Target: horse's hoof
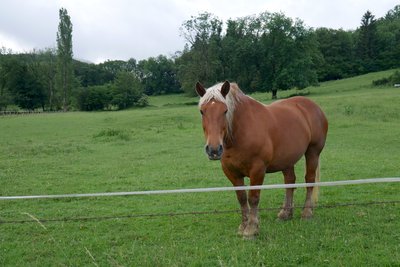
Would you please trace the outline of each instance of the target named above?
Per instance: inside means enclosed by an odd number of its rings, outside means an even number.
[[[243,237],[246,239],[254,239],[256,235],[260,234],[259,233],[259,229],[258,225],[247,225],[243,232]]]
[[[279,213],[278,214],[278,219],[283,220],[289,220],[293,218],[293,209],[281,209]]]
[[[239,225],[237,234],[241,236],[245,235],[244,234],[245,229],[247,225],[247,223],[243,223]]]
[[[303,219],[307,220],[312,218],[313,217],[313,213],[311,208],[304,208],[303,212],[302,213],[302,217],[301,215],[302,219]]]

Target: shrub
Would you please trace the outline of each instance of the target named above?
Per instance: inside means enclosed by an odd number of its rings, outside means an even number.
[[[373,86],[392,86],[395,84],[399,84],[400,82],[400,71],[395,71],[393,74],[388,77],[385,77],[377,80],[373,80],[372,82]]]
[[[142,95],[137,102],[137,106],[142,107],[148,106],[149,104],[148,96],[146,94],[142,94]]]
[[[111,102],[112,98],[112,89],[111,85],[103,85],[99,86],[92,86],[84,88],[78,95],[78,106],[80,110],[84,111],[88,111],[103,110],[110,107]]]
[[[387,85],[391,82],[390,81],[389,77],[384,77],[386,78],[382,78],[377,80],[373,80],[372,82],[373,86],[382,86]]]
[[[112,104],[118,107],[118,109],[124,109],[129,108],[133,106],[138,102],[142,95],[143,91],[143,87],[140,82],[140,81],[133,73],[127,72],[119,72],[115,81],[115,87],[113,93],[113,97]]]
[[[77,99],[79,109],[83,111],[91,111],[109,109],[113,108],[116,109],[124,109],[136,106],[143,107],[148,105],[148,99],[147,95],[143,94],[143,90],[139,80],[133,74],[126,72],[122,72],[117,75],[117,80],[112,84],[96,86],[91,86],[83,88],[79,93]]]
[[[400,82],[400,71],[395,71],[395,73],[394,74],[390,76],[391,82],[393,84],[399,84]]]

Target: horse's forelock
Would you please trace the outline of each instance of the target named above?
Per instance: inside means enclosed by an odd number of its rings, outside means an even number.
[[[226,98],[222,96],[221,90],[223,83],[218,83],[211,87],[206,90],[206,92],[202,98],[201,96],[199,103],[199,107],[213,100],[220,102],[221,102],[227,105],[228,113],[227,111],[228,130],[228,134],[230,135],[232,131],[232,124],[234,111],[237,104],[240,100],[239,96],[241,92],[236,83],[231,83],[230,90],[226,97]]]
[[[226,100],[222,95],[220,91],[221,86],[222,88],[222,83],[219,83],[207,89],[206,92],[203,97],[202,96],[199,102],[199,106],[201,106],[209,102],[214,99],[216,101],[221,102],[226,104]]]

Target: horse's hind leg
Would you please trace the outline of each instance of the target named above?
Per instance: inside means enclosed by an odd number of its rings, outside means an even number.
[[[305,155],[306,161],[306,172],[305,179],[306,183],[314,183],[318,174],[319,156],[320,150],[314,149],[311,146],[307,151]],[[307,187],[305,204],[304,207],[302,214],[302,218],[307,219],[311,218],[313,214],[313,205],[316,203],[313,203],[312,198],[313,190],[317,190],[313,188],[315,187]]]
[[[286,189],[285,200],[282,208],[278,214],[278,218],[282,220],[288,220],[292,218],[293,216],[293,200],[294,188],[288,188]],[[284,180],[285,184],[294,184],[296,180],[296,178],[294,170],[294,166],[284,171],[283,170]]]

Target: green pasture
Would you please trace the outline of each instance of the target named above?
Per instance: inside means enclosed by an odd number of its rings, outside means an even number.
[[[241,217],[235,212],[216,214],[161,216],[133,216],[143,214],[157,214],[226,211],[239,209],[234,192],[226,192],[140,196],[29,200],[0,200],[0,266],[400,266],[400,203],[328,207],[337,204],[400,201],[400,183],[320,188],[320,205],[311,221],[300,220],[301,207],[296,209],[294,219],[286,222],[278,221],[276,215],[283,200],[284,190],[262,191],[260,235],[254,240],[245,240],[235,234]],[[150,97],[150,107],[116,112],[66,113],[0,117],[0,196],[111,192],[230,186],[222,172],[219,163],[208,160],[203,150],[204,142],[199,113],[196,105],[197,99],[181,95]],[[280,98],[301,93],[319,103],[327,115],[330,125],[327,144],[322,156],[322,181],[328,181],[399,176],[400,150],[400,88],[371,87],[372,80],[390,75],[392,70],[326,83],[300,91],[277,92]],[[281,173],[266,175],[265,184],[283,183]],[[299,188],[296,192],[296,206],[302,206],[306,191]],[[271,103],[270,94],[258,93],[251,96],[265,103]],[[303,182],[303,163],[297,165],[298,182]],[[46,222],[49,218],[60,221]],[[30,221],[20,223],[10,221]]]

